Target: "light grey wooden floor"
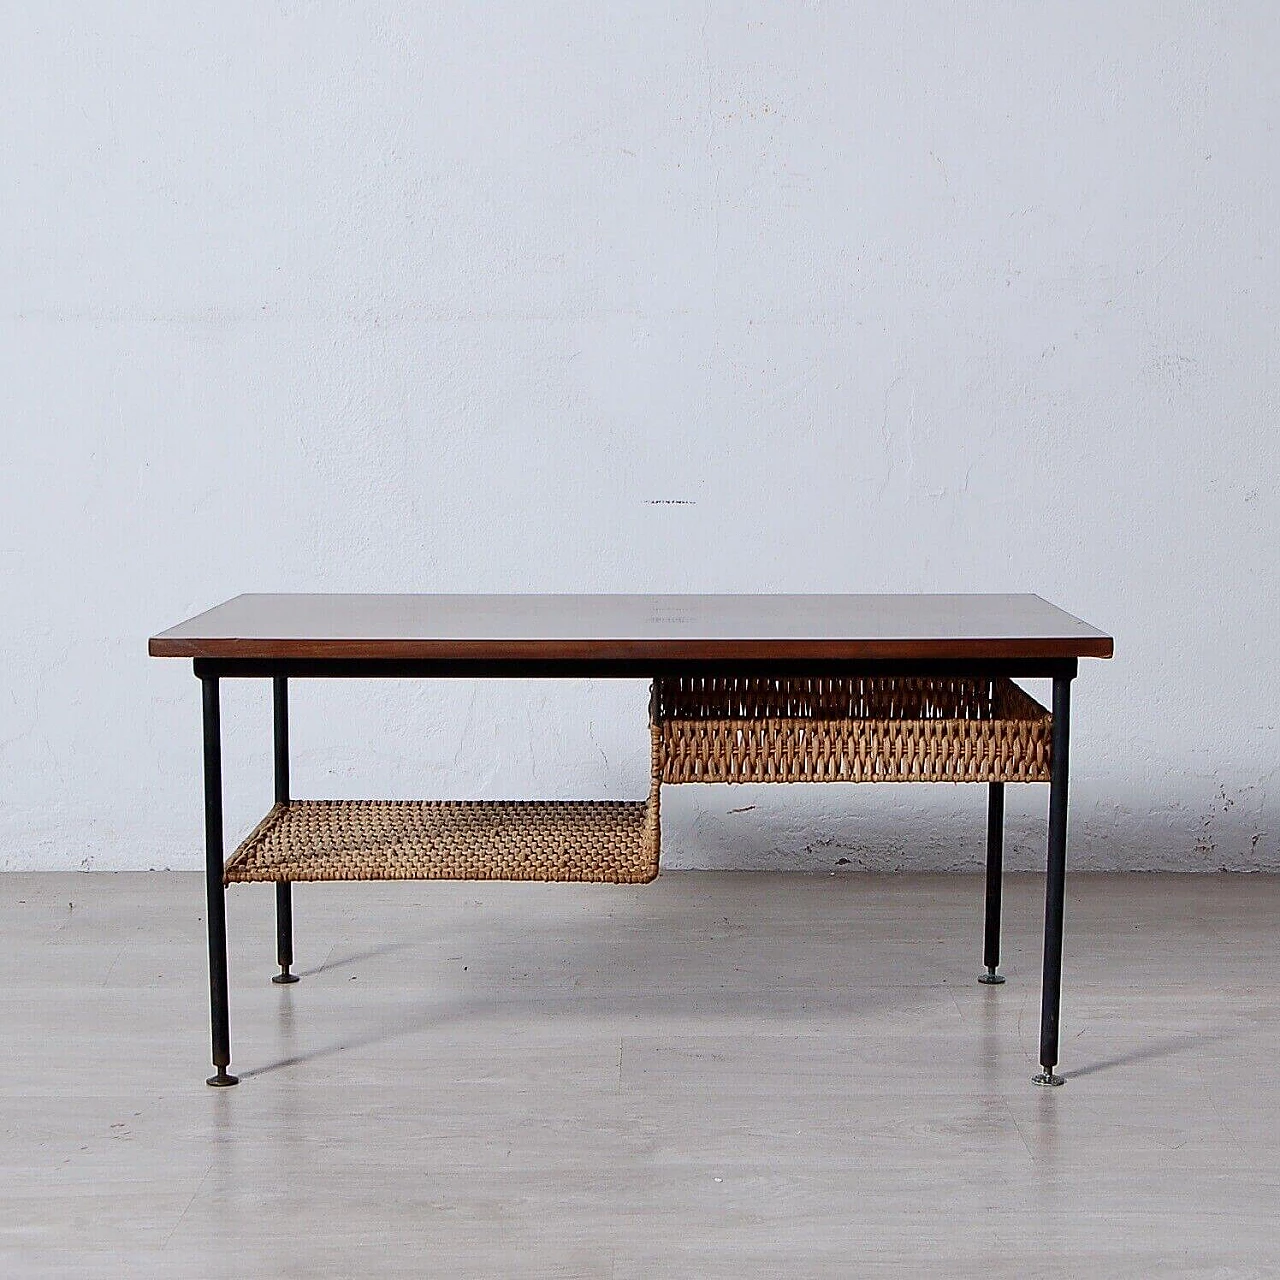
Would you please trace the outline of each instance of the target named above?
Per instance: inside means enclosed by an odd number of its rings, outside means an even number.
[[[295,893],[301,985],[272,987],[272,892],[256,885],[230,892],[233,1050],[240,1088],[209,1090],[201,881],[193,874],[0,876],[0,1275],[25,1276],[304,1277],[1206,1276],[1280,1276],[1280,878],[1079,875],[1070,880],[1062,1090],[1035,1090],[1041,880],[1014,876],[1007,887],[1005,987],[977,986],[982,884],[972,876],[679,874],[645,887],[443,884],[299,887]]]

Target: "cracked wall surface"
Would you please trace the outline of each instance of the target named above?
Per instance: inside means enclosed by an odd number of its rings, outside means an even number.
[[[1076,688],[1071,863],[1091,868],[1280,869],[1277,796],[1278,299],[1280,14],[1273,5],[945,4],[461,4],[13,7],[0,46],[0,423],[0,868],[194,868],[201,862],[197,687],[186,664],[146,659],[146,636],[239,591],[1036,591],[1116,635],[1114,663],[1086,663]],[[300,796],[643,796],[648,778],[644,687],[634,684],[385,684],[297,689],[293,736]],[[982,853],[983,795],[977,787],[673,790],[663,809],[668,866],[976,868]],[[270,803],[269,692],[248,684],[224,691],[229,835],[243,833]],[[1042,865],[1045,788],[1009,788],[1009,866]]]

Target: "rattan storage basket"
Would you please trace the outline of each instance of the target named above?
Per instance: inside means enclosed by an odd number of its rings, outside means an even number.
[[[843,782],[1048,782],[1052,717],[1046,709],[1008,679],[908,677],[797,678],[768,679],[684,676],[658,679],[653,686],[652,719],[658,728],[659,774],[663,783]]]

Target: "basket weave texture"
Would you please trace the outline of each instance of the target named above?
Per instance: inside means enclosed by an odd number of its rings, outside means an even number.
[[[277,804],[226,865],[225,882],[437,879],[644,882],[657,875],[658,845],[646,802],[302,801]]]
[[[661,783],[876,781],[1048,782],[1052,717],[1047,710],[1008,679],[944,678],[754,678],[665,677],[654,681],[651,703],[651,775],[648,801],[293,801],[275,806],[226,863],[225,882],[435,879],[648,882],[659,873]]]
[[[1050,775],[1051,713],[1008,679],[903,677],[754,679],[742,678],[674,677],[655,681],[651,714],[659,729],[660,775],[662,783],[721,782],[1046,782]]]
[[[440,879],[566,881],[644,883],[659,874],[659,786],[656,771],[656,731],[650,731],[653,744],[650,796],[647,801],[293,801],[275,806],[236,851],[224,869],[224,882]]]

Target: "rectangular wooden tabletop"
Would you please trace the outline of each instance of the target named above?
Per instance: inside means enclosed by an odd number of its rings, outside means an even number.
[[[1048,660],[1112,656],[1112,637],[1035,595],[503,595],[243,594],[151,638],[151,656],[224,659],[430,660],[587,662],[844,661],[929,661]]]

